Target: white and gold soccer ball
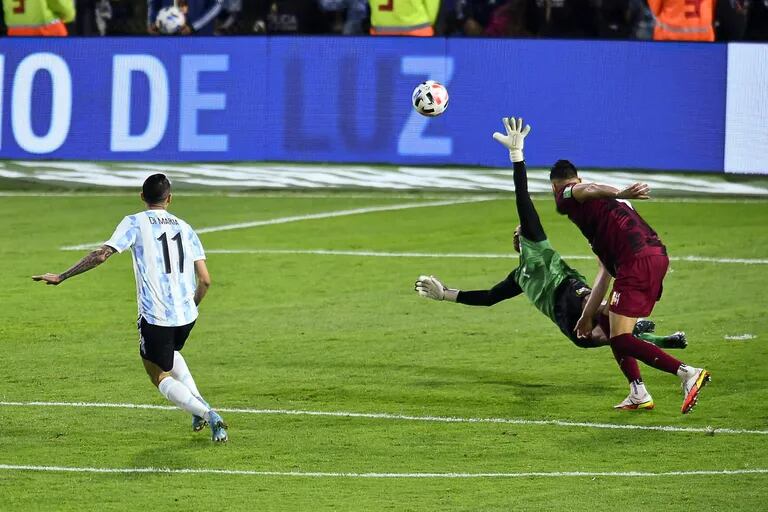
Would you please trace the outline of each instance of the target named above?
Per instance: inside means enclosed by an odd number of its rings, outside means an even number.
[[[186,24],[186,19],[184,14],[177,6],[170,6],[164,8],[159,11],[156,20],[156,27],[161,34],[169,35],[178,34]]]
[[[433,80],[429,80],[420,84],[414,89],[412,97],[412,103],[416,111],[421,115],[433,117],[442,114],[446,109],[448,105],[449,97],[447,90],[443,85]]]

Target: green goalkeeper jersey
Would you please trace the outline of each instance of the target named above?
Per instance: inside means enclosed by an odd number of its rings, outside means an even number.
[[[512,272],[512,276],[523,292],[534,305],[539,310],[556,323],[555,314],[555,293],[560,284],[568,278],[575,278],[585,282],[585,277],[565,263],[559,254],[546,239],[540,242],[533,242],[520,235],[520,266]]]

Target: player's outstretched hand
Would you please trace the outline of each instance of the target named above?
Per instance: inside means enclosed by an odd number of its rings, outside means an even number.
[[[32,276],[33,281],[42,281],[49,285],[56,285],[61,284],[62,280],[58,274],[46,273],[47,274]]]
[[[445,296],[445,287],[440,280],[433,276],[421,275],[415,283],[415,291],[417,291],[420,296],[436,300],[444,300]]]
[[[530,124],[523,127],[523,122],[522,118],[509,117],[501,119],[505,127],[506,135],[495,131],[493,138],[504,146],[508,148],[510,155],[510,160],[514,163],[524,161],[523,150],[525,138],[531,130]]]
[[[650,199],[650,188],[647,184],[641,183],[635,183],[618,192],[616,199],[637,199],[641,200]]]
[[[587,339],[591,338],[593,327],[593,322],[591,317],[581,316],[576,325],[575,330],[578,338],[583,339]]]

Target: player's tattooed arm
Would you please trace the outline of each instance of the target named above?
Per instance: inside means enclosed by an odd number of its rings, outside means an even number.
[[[597,199],[649,199],[650,189],[647,184],[639,183],[635,183],[623,189],[618,189],[609,185],[593,183],[580,183],[573,186],[572,191],[573,198],[582,203],[588,200]]]
[[[103,245],[87,255],[66,271],[60,274],[49,273],[33,276],[32,279],[36,281],[42,281],[50,285],[57,285],[69,278],[83,273],[96,267],[106,261],[110,256],[116,252],[115,249],[107,245]]]

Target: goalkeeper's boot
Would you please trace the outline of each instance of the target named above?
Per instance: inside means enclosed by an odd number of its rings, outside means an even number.
[[[638,334],[649,333],[653,333],[655,330],[655,321],[645,319],[641,319],[637,321],[635,326],[633,330],[633,336],[637,336]]]
[[[711,380],[711,374],[707,370],[698,368],[689,368],[687,375],[683,378],[682,387],[684,399],[681,409],[682,414],[686,414],[690,412],[697,403],[701,389]]]
[[[666,337],[661,345],[660,344],[661,348],[672,349],[686,349],[688,342],[685,333],[681,331],[678,331],[669,336]]]
[[[614,409],[621,410],[652,410],[655,406],[652,396],[647,392],[643,395],[638,395],[631,393],[627,396],[627,398],[620,403],[614,406]]]
[[[209,413],[209,424],[211,428],[212,436],[212,441],[217,442],[228,442],[227,425],[219,414],[212,410]]]
[[[207,420],[204,418],[193,414],[192,421],[192,428],[194,432],[199,432],[203,430],[208,424]],[[199,401],[203,403],[206,407],[210,408],[209,404],[204,400],[200,397],[196,397]]]

